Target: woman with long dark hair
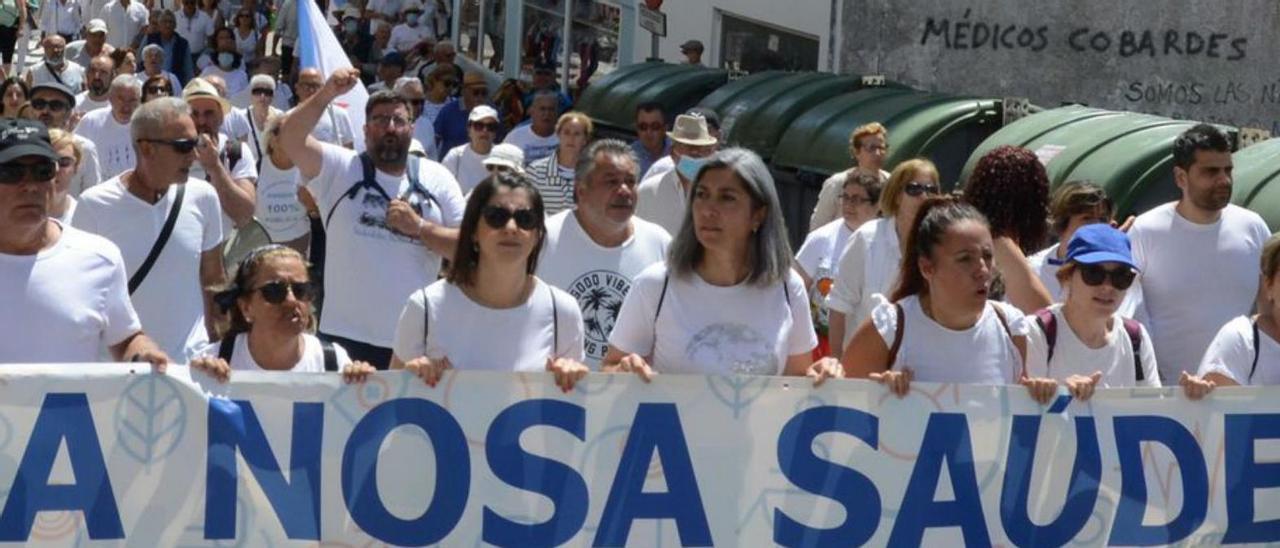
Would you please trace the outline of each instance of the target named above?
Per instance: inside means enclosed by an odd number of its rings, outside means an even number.
[[[8,77],[0,85],[0,117],[9,118],[15,118],[19,117],[19,111],[24,104],[26,104],[30,96],[29,88],[23,79],[16,77]]]

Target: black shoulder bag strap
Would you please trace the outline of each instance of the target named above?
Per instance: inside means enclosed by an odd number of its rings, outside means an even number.
[[[558,349],[558,309],[556,301],[556,296],[551,286],[549,284],[546,286],[551,300],[553,316],[553,346],[551,354],[555,356]]]
[[[229,334],[220,341],[218,351],[218,357],[226,362],[230,363],[234,349],[234,343],[238,334]]]
[[[424,356],[428,345],[429,323],[429,313],[428,298],[426,293],[426,289],[425,287],[421,290],[423,298],[423,320],[424,324],[423,329],[423,334]]]
[[[339,370],[338,368],[336,351],[332,342],[330,341],[321,341],[321,347],[323,355],[323,362],[324,370],[328,372],[335,372]]]
[[[1256,371],[1259,358],[1260,348],[1260,334],[1257,319],[1252,320],[1252,327],[1253,359],[1248,379],[1249,382],[1252,383],[1252,379]]]
[[[128,289],[130,296],[134,293],[144,280],[153,266],[166,244],[174,228],[184,200],[186,187],[185,183],[179,185],[173,202],[161,231],[144,261],[130,278],[128,282]]]
[[[660,314],[665,298],[669,281],[669,273],[664,279],[662,289],[660,293],[660,297],[655,311],[654,318],[655,324]]]
[[[256,126],[253,119],[254,117],[253,112],[251,109],[246,112],[246,116],[250,127],[250,134],[253,138],[255,150],[253,151],[257,154],[256,161],[256,167],[259,172],[261,172],[263,158],[266,154],[266,151],[262,147],[258,136]]]
[[[66,85],[61,76],[53,69],[51,65],[47,61],[45,62],[47,73],[48,71],[53,79],[57,81],[57,83],[65,86]],[[22,1],[24,0],[17,0]]]

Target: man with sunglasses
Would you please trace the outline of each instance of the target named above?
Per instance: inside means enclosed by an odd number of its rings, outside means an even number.
[[[220,250],[226,236],[219,196],[213,187],[204,181],[190,177],[190,169],[196,153],[198,134],[187,103],[175,97],[160,97],[140,106],[130,121],[131,141],[138,158],[137,166],[86,191],[81,197],[73,221],[76,227],[108,238],[121,250],[129,277],[132,301],[144,326],[169,356],[187,356],[186,348],[195,348],[216,337],[215,326],[221,315],[212,299],[212,289],[223,284],[225,278]]]
[[[157,372],[163,372],[170,358],[141,330],[141,325],[127,294],[125,264],[117,247],[105,239],[62,224],[49,218],[48,209],[54,190],[57,157],[44,126],[31,120],[0,119],[0,281],[0,303],[4,303],[4,313],[0,315],[0,363],[81,363],[98,361],[102,344],[107,346],[114,361],[150,361]]]
[[[718,149],[718,139],[711,135],[705,119],[701,117],[681,114],[677,117],[672,131],[666,135],[674,143],[671,148],[671,156],[675,162],[675,169],[643,179],[637,190],[639,198],[637,213],[641,218],[659,225],[672,234],[677,234],[683,221],[688,204],[687,195],[694,179],[703,162]]]
[[[285,117],[280,127],[280,146],[297,167],[317,205],[326,231],[324,284],[325,300],[319,335],[343,346],[354,360],[364,360],[383,370],[389,365],[398,316],[407,295],[436,280],[442,257],[452,257],[465,204],[456,180],[438,163],[408,155],[413,128],[408,102],[391,90],[372,94],[366,104],[364,134],[368,150],[359,154],[318,140],[310,135],[329,104],[359,83],[359,69],[341,68],[317,91]]]
[[[315,125],[311,135],[321,142],[338,145],[350,149],[354,149],[354,136],[350,116],[345,108],[337,105],[330,104],[325,106],[323,114]],[[305,102],[317,92],[324,85],[324,79],[318,68],[303,68],[299,73],[298,82],[294,85],[299,106]]]
[[[199,134],[196,152],[196,162],[191,167],[191,177],[209,182],[217,192],[223,210],[236,228],[241,227],[251,221],[254,213],[256,192],[254,186],[258,176],[256,156],[246,143],[230,139],[222,130],[224,118],[230,110],[230,104],[213,85],[200,78],[194,78],[183,91],[183,98],[191,108],[191,114]]]
[[[83,114],[96,109],[110,106],[109,98],[110,84],[115,75],[115,64],[109,55],[104,54],[93,58],[89,63],[85,75],[85,90],[77,94],[73,111]]]
[[[645,102],[637,106],[635,114],[635,126],[637,139],[630,145],[639,162],[641,181],[646,177],[651,167],[655,162],[671,153],[672,146],[665,134],[667,127],[665,120],[665,113],[661,104],[656,102]]]
[[[474,187],[490,175],[484,164],[493,148],[499,128],[498,115],[497,111],[486,105],[479,105],[470,111],[468,128],[469,142],[458,146],[448,151],[441,162],[453,175],[461,187],[463,194],[469,194]]]
[[[1201,357],[1220,328],[1234,317],[1249,313],[1259,298],[1259,267],[1262,247],[1271,232],[1258,214],[1230,203],[1232,192],[1232,153],[1229,138],[1213,125],[1198,124],[1175,139],[1173,150],[1174,180],[1181,193],[1181,199],[1157,207],[1137,217],[1129,233],[1140,277],[1145,313],[1162,379],[1167,384],[1178,382],[1182,373],[1196,374]]]
[[[120,74],[112,80],[109,90],[109,108],[98,109],[85,114],[76,126],[75,133],[98,145],[101,175],[104,180],[114,177],[134,167],[136,163],[135,152],[129,132],[130,119],[141,100],[141,84],[130,74]]]
[[[446,154],[458,146],[466,144],[470,139],[470,112],[479,105],[493,106],[489,104],[489,86],[483,74],[474,72],[464,75],[460,100],[448,104],[440,112],[435,121],[435,130],[440,151]]]
[[[74,95],[64,86],[51,81],[34,86],[31,90],[30,102],[38,120],[51,129],[72,130],[69,126],[71,109],[74,104]],[[102,180],[100,171],[97,148],[93,142],[80,135],[72,135],[82,153],[79,168],[72,179],[69,191],[73,197],[79,196],[84,190],[97,184]]]

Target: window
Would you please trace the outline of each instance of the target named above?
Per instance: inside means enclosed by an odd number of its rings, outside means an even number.
[[[751,73],[768,70],[815,71],[818,65],[819,38],[758,23],[723,12],[719,12],[721,20],[721,35],[720,39],[721,67],[740,70]]]

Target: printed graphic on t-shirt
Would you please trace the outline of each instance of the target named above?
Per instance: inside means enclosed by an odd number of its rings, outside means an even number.
[[[810,308],[816,332],[824,337],[829,331],[829,311],[826,305],[826,300],[833,283],[830,268],[824,265],[818,268],[814,276],[814,282],[808,291],[810,298]]]
[[[264,202],[263,207],[265,214],[259,220],[268,231],[273,234],[278,234],[286,232],[295,228],[306,221],[306,215],[297,199],[297,183],[292,179],[285,179],[258,185],[258,200]]]
[[[419,239],[415,236],[408,236],[392,230],[387,223],[386,219],[389,202],[387,198],[377,191],[363,187],[352,201],[360,210],[354,229],[355,234],[365,237],[388,241],[404,243],[413,243]],[[421,190],[406,193],[402,198],[421,216],[426,218],[431,206],[430,201]]]
[[[605,270],[594,270],[581,275],[567,287],[568,292],[577,300],[582,314],[585,333],[584,345],[587,357],[596,360],[602,360],[607,350],[608,338],[613,328],[624,299],[629,291],[631,284],[630,280],[618,273]]]
[[[719,323],[707,326],[692,337],[685,349],[685,355],[691,363],[723,366],[727,365],[731,374],[756,375],[773,375],[779,370],[772,346],[765,337],[752,327],[741,323]]]

